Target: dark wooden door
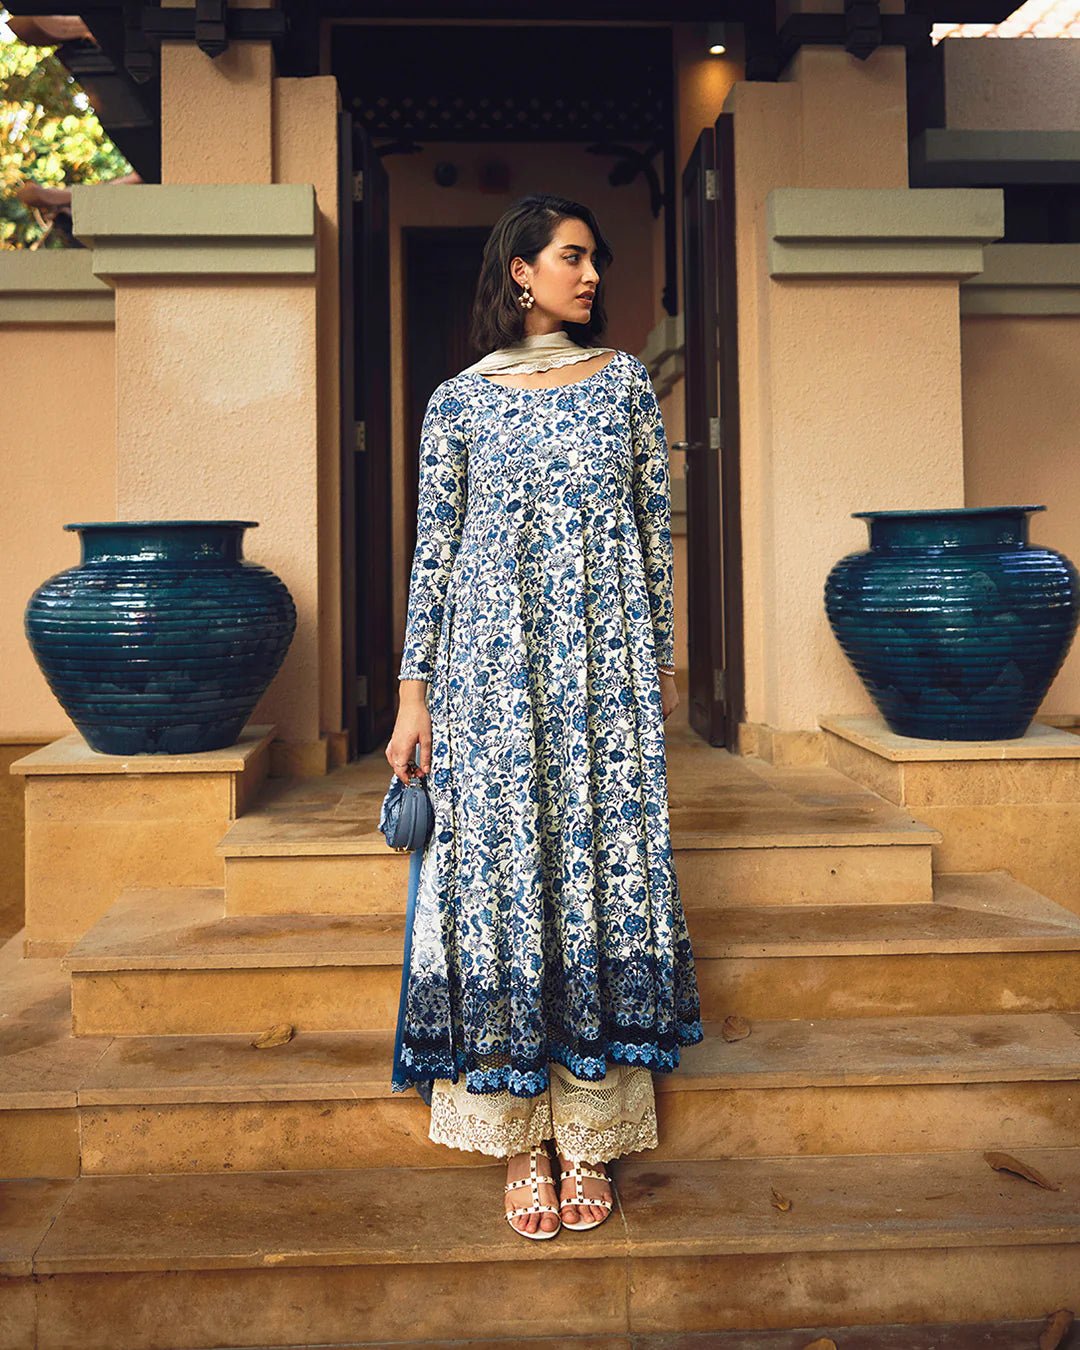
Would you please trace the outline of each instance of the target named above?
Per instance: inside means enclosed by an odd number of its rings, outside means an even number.
[[[479,273],[483,246],[491,230],[487,227],[413,227],[403,230],[405,369],[405,470],[403,488],[406,506],[405,566],[410,570],[415,545],[420,433],[428,401],[437,384],[479,359],[468,340],[471,311]]]
[[[737,322],[734,219],[734,173],[732,116],[722,113],[713,127],[703,129],[682,175],[686,441],[674,443],[686,452],[689,699],[688,715],[691,726],[711,744],[737,750],[738,725],[743,717],[743,674]]]
[[[366,753],[389,738],[398,708],[392,592],[390,288],[389,283],[389,195],[387,174],[366,133],[345,113],[340,115],[340,192],[342,380],[342,578],[344,661],[343,720],[349,732],[349,756]]]

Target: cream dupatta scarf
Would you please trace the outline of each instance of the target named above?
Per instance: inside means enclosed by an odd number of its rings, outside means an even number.
[[[551,333],[526,336],[518,343],[492,351],[459,373],[490,374],[516,372],[538,372],[589,359],[599,354],[616,350],[605,346],[580,347],[563,328]]]

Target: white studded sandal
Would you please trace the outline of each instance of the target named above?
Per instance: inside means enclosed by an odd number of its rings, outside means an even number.
[[[560,1181],[573,1177],[575,1185],[575,1197],[560,1201],[560,1216],[563,1208],[570,1206],[599,1206],[607,1211],[604,1218],[587,1222],[570,1223],[564,1220],[561,1225],[569,1231],[585,1231],[596,1227],[605,1222],[612,1209],[613,1200],[585,1197],[580,1179],[590,1177],[607,1182],[614,1188],[610,1177],[604,1173],[582,1166],[582,1160],[570,1158],[571,1170],[561,1170]]]
[[[541,1203],[538,1186],[541,1181],[556,1185],[554,1178],[548,1175],[537,1175],[537,1158],[542,1152],[550,1165],[546,1148],[529,1150],[530,1173],[528,1178],[504,1185],[504,1194],[528,1184],[531,1186],[533,1202],[530,1206],[521,1206],[505,1211],[507,1220],[513,1230],[521,1236],[532,1239],[548,1239],[556,1236],[562,1226],[560,1208],[553,1205]],[[538,1228],[532,1232],[516,1227],[512,1221],[516,1217],[528,1214],[545,1212],[555,1214],[560,1220],[559,1224],[549,1231]]]

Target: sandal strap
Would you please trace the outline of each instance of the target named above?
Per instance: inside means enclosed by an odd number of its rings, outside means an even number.
[[[610,1182],[611,1178],[604,1173],[589,1169],[575,1168],[569,1171],[560,1171],[560,1180],[566,1179],[572,1177],[590,1177],[596,1179]]]
[[[611,1178],[602,1172],[582,1166],[583,1160],[571,1159],[571,1170],[560,1170],[560,1181],[570,1178],[574,1179],[575,1193],[574,1197],[560,1201],[560,1209],[569,1206],[594,1205],[610,1210],[613,1202],[607,1199],[585,1197],[581,1179],[588,1177],[607,1182],[611,1186]]]
[[[504,1186],[504,1193],[520,1187],[530,1185],[531,1178],[526,1178],[518,1182],[508,1183]],[[552,1185],[556,1184],[554,1178],[547,1176],[536,1176],[537,1183],[547,1183]]]
[[[508,1183],[504,1186],[504,1194],[510,1191],[527,1185],[531,1187],[533,1205],[517,1207],[506,1212],[508,1217],[515,1217],[522,1214],[541,1212],[560,1213],[559,1209],[549,1204],[540,1203],[539,1184],[545,1182],[555,1186],[554,1177],[539,1175],[537,1170],[539,1154],[544,1151],[546,1158],[546,1149],[530,1149],[530,1172],[528,1177],[518,1182]]]

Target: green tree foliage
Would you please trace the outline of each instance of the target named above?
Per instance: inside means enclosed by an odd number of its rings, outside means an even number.
[[[0,7],[0,248],[62,247],[64,241],[49,231],[48,218],[19,200],[14,191],[29,180],[50,188],[112,179],[130,173],[133,168],[109,138],[80,86],[54,55],[54,48],[29,46],[18,41],[6,25],[7,11]]]

